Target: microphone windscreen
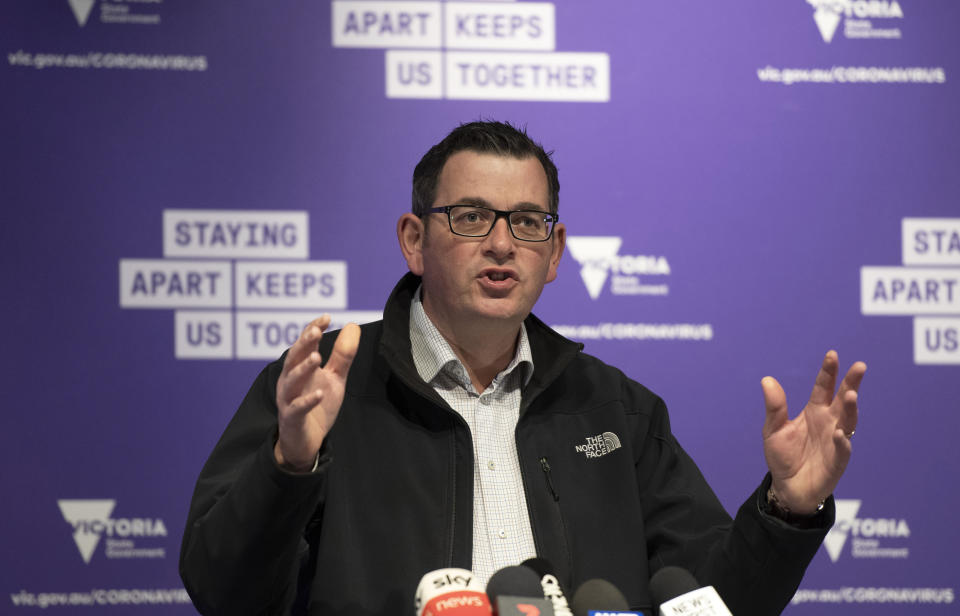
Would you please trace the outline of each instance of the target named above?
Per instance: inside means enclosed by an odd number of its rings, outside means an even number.
[[[698,589],[700,585],[691,573],[684,568],[673,566],[668,566],[657,571],[651,579],[649,588],[654,606],[656,607],[681,595]]]
[[[478,606],[482,610],[485,605],[488,615],[490,610],[489,604],[483,588],[471,571],[455,568],[446,568],[429,572],[423,576],[417,588],[414,601],[415,613],[420,616],[428,612],[433,613],[433,609],[427,608],[436,602],[453,599],[453,603],[457,602],[455,595],[459,594],[470,599],[465,603]]]
[[[523,566],[511,566],[501,569],[492,575],[488,582],[486,591],[491,603],[496,606],[497,597],[504,595],[519,597],[542,598],[543,594],[540,578],[533,570]]]
[[[546,559],[539,557],[536,557],[525,560],[520,566],[526,567],[534,571],[539,576],[542,578],[549,574],[553,575],[553,568],[551,563]]]
[[[575,616],[585,616],[591,611],[627,611],[629,606],[623,594],[609,581],[595,578],[586,581],[574,593],[571,603],[572,610]]]

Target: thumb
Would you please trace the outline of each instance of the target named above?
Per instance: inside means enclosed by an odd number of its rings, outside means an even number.
[[[768,376],[761,379],[761,387],[763,392],[766,414],[763,430],[763,437],[766,438],[787,423],[788,419],[788,412],[785,393],[782,387],[775,378]]]
[[[325,368],[340,377],[345,378],[349,370],[353,360],[357,352],[361,330],[355,323],[349,323],[343,327],[338,335]]]

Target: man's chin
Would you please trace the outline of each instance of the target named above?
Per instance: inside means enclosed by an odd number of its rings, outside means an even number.
[[[530,311],[519,305],[511,298],[484,298],[486,299],[478,304],[473,311],[476,318],[506,325],[513,323],[517,325],[524,320]]]

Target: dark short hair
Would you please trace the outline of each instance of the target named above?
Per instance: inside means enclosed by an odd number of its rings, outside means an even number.
[[[546,152],[541,145],[529,137],[524,129],[517,128],[506,122],[488,121],[477,121],[460,125],[427,152],[416,166],[413,174],[412,211],[417,217],[423,217],[427,209],[433,206],[439,176],[447,160],[454,154],[461,151],[470,151],[518,158],[537,157],[546,173],[548,188],[548,204],[550,213],[558,213],[559,184],[557,167],[551,159],[551,153]]]

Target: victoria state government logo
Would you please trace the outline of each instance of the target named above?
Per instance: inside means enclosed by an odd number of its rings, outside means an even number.
[[[836,499],[836,518],[835,525],[828,533],[823,542],[831,561],[838,562],[849,539],[851,544],[851,556],[855,558],[908,558],[909,548],[902,545],[903,540],[910,538],[910,529],[905,519],[887,518],[868,518],[859,516],[862,501],[858,499]]]
[[[76,19],[79,26],[82,27],[86,24],[94,4],[94,0],[68,0],[69,5]]]
[[[73,537],[83,561],[88,564],[102,538],[106,540],[105,555],[109,558],[165,558],[165,547],[138,547],[135,542],[167,537],[167,531],[163,520],[158,518],[117,518],[111,517],[117,501],[111,499],[93,500],[66,500],[62,499],[57,501],[64,520],[73,527]]]
[[[841,22],[844,22],[844,37],[854,39],[898,39],[902,36],[899,27],[880,27],[884,20],[902,19],[904,15],[901,7],[897,0],[806,0],[814,9],[813,18],[825,43],[831,42]]]
[[[623,241],[621,237],[611,236],[567,236],[566,246],[573,257],[581,266],[580,275],[592,300],[597,300],[609,277],[611,281],[610,290],[615,295],[645,295],[666,296],[669,292],[668,284],[657,281],[651,285],[642,276],[662,277],[670,274],[670,266],[665,256],[632,255],[620,255],[620,249]]]
[[[99,22],[111,24],[156,25],[161,24],[161,16],[158,12],[158,7],[164,0],[99,0]],[[80,28],[85,27],[98,0],[66,0]]]

